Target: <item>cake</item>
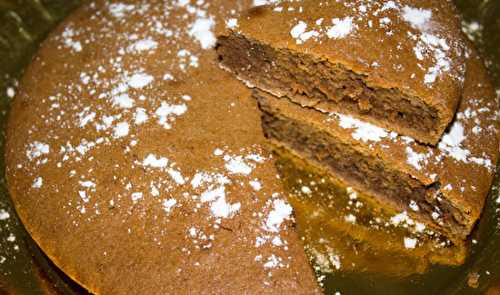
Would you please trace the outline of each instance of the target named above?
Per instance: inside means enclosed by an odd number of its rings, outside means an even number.
[[[263,113],[262,118],[264,132],[273,143],[309,161],[321,169],[328,171],[346,183],[359,191],[374,197],[381,207],[388,207],[406,213],[412,218],[427,225],[434,230],[444,233],[450,240],[459,243],[467,238],[479,218],[494,175],[499,146],[498,139],[497,103],[495,93],[481,59],[473,52],[467,63],[467,73],[461,102],[454,120],[436,147],[424,145],[407,136],[402,136],[383,128],[356,119],[348,115],[334,112],[327,114],[293,103],[287,98],[277,98],[263,91],[255,90],[254,95],[258,100]]]
[[[368,1],[362,0],[324,1],[305,0],[301,1],[267,1],[275,4],[253,8],[239,18],[234,26],[219,36],[217,50],[222,67],[232,72],[251,87],[256,87],[279,97],[287,96],[294,102],[326,112],[341,112],[401,134],[409,136],[420,142],[435,145],[453,118],[460,100],[466,67],[467,46],[461,30],[460,20],[451,1],[431,0]]]
[[[250,7],[250,1],[135,1],[131,4],[105,0],[86,3],[55,29],[44,42],[25,73],[13,103],[7,128],[6,173],[10,193],[18,215],[33,238],[50,259],[65,273],[94,294],[236,294],[316,294],[321,292],[294,227],[291,207],[284,196],[273,161],[261,129],[259,109],[249,90],[218,66],[214,45],[216,34],[231,25],[240,10]]]

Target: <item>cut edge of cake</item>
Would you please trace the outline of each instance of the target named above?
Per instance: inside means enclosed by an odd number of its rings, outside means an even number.
[[[221,67],[230,71],[249,86],[258,88],[279,97],[286,96],[298,103],[326,112],[339,111],[406,136],[410,136],[423,144],[436,145],[451,122],[460,103],[467,68],[466,61],[471,53],[471,48],[461,28],[461,22],[455,6],[449,1],[374,1],[362,4],[339,1],[328,2],[304,1],[279,1],[251,8],[228,25],[226,30],[218,35],[216,49]]]
[[[426,183],[388,163],[381,160],[376,154],[370,155],[364,150],[344,140],[341,136],[337,137],[327,130],[322,130],[313,125],[302,122],[289,113],[284,113],[282,107],[287,104],[296,111],[301,112],[305,115],[318,111],[303,108],[288,101],[284,98],[279,99],[261,91],[254,90],[254,96],[258,101],[262,112],[262,122],[265,135],[275,147],[280,147],[297,156],[310,162],[318,168],[329,171],[342,181],[362,192],[372,196],[379,205],[388,206],[394,209],[407,212],[414,218],[445,234],[452,240],[461,240],[467,237],[475,221],[469,219],[467,215],[446,199],[441,197],[439,202],[435,195],[439,193],[440,182]],[[431,217],[436,207],[440,209],[442,217],[439,223]],[[415,201],[420,211],[411,210],[411,201]]]
[[[389,205],[397,209],[403,208],[416,219],[428,224],[456,241],[462,241],[468,238],[481,214],[490,188],[498,158],[499,143],[498,104],[494,90],[488,78],[488,73],[479,56],[474,52],[468,60],[468,71],[462,100],[454,120],[437,147],[430,147],[416,142],[412,139],[339,113],[326,114],[294,103],[288,98],[279,98],[261,90],[254,90],[253,95],[258,100],[262,113],[262,123],[265,134],[275,144],[296,152],[303,159],[313,159],[312,163],[321,168],[328,166],[318,160],[325,160],[336,167],[333,174],[339,176],[345,182],[376,198],[383,205]],[[382,170],[383,179],[389,186],[380,183],[380,178],[367,178],[367,176]],[[387,195],[387,187],[397,187],[392,190],[392,201]],[[315,139],[308,139],[308,134],[314,133],[320,135]],[[402,188],[393,185],[402,181],[406,185]],[[353,170],[353,164],[357,165],[361,171]],[[414,198],[417,191],[420,195],[420,199]],[[429,214],[422,219],[426,208]],[[307,150],[311,145],[316,151]],[[351,180],[357,175],[357,181]]]
[[[283,48],[274,48],[270,45],[254,40],[236,32],[232,32],[226,36],[219,36],[217,49],[219,61],[222,68],[235,74],[237,78],[251,88],[257,88],[279,97],[286,97],[303,106],[310,107],[323,112],[340,111],[357,117],[369,122],[414,138],[423,143],[430,144],[436,144],[450,122],[454,110],[450,110],[444,105],[427,100],[408,89],[397,88],[392,85],[351,68],[347,65],[340,62],[332,61],[325,57],[310,55]]]

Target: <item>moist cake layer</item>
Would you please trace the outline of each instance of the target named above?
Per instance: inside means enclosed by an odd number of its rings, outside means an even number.
[[[248,84],[278,96],[287,96],[295,102],[326,112],[334,111],[346,113],[428,144],[436,144],[451,121],[459,103],[465,74],[465,61],[468,51],[455,8],[450,1],[425,0],[371,1],[352,0],[342,1],[328,1],[302,0],[280,2],[252,9],[233,22],[229,30],[220,36],[217,49],[222,67],[232,72]]]
[[[41,248],[65,273],[94,294],[278,294],[287,293],[302,294],[321,293],[298,236],[293,229],[292,209],[287,201],[262,132],[257,104],[246,87],[217,66],[213,45],[216,33],[224,29],[227,20],[237,16],[239,10],[250,6],[250,1],[131,1],[127,3],[103,0],[85,3],[49,36],[26,71],[12,105],[7,131],[6,160],[8,187],[17,212],[28,231]]]
[[[440,204],[435,196],[438,194],[439,182],[426,185],[407,174],[391,167],[373,155],[364,154],[338,138],[305,123],[289,118],[282,114],[275,113],[267,100],[272,98],[261,95],[257,92],[256,96],[263,112],[262,122],[265,135],[277,145],[282,146],[308,160],[331,171],[335,175],[356,188],[369,193],[378,198],[378,202],[383,206],[388,203],[397,210],[404,211],[411,210],[411,206],[417,205],[419,208],[418,215],[428,223],[433,223],[432,214],[437,207],[442,214],[441,224],[436,224],[435,227],[440,227],[451,236],[463,236],[469,234],[463,224],[465,221],[460,212],[443,198]]]
[[[488,78],[488,74],[477,55],[473,54],[467,62],[468,71],[462,99],[456,117],[436,148],[418,143],[413,139],[356,119],[348,115],[334,112],[326,114],[291,102],[286,98],[278,98],[266,92],[254,90],[254,95],[259,100],[263,114],[263,124],[265,132],[276,144],[284,147],[340,177],[349,184],[373,196],[383,206],[389,206],[404,211],[456,240],[466,239],[480,215],[494,174],[498,153],[498,129],[497,104],[494,91]]]
[[[333,64],[326,59],[316,59],[312,56],[291,51],[287,49],[273,49],[271,46],[247,39],[241,34],[232,34],[226,37],[219,38],[218,48],[219,60],[223,66],[228,68],[240,78],[260,88],[287,97],[303,106],[318,108],[324,111],[341,111],[369,118],[373,121],[382,122],[384,126],[396,126],[412,135],[427,134],[434,135],[441,123],[437,109],[430,105],[416,96],[411,96],[396,88],[386,88],[373,85],[367,85],[366,75],[360,74],[348,69],[341,64]]]

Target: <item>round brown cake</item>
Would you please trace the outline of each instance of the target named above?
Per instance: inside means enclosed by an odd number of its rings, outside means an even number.
[[[26,71],[12,109],[8,127],[7,170],[10,192],[18,213],[27,229],[46,254],[67,274],[93,293],[112,294],[234,294],[244,292],[256,294],[317,293],[319,289],[300,242],[292,227],[292,209],[285,199],[270,154],[263,146],[265,140],[260,125],[260,114],[249,90],[218,67],[214,47],[216,33],[231,25],[240,11],[251,6],[246,1],[135,1],[131,4],[96,0],[81,7],[49,36]]]
[[[311,294],[322,293],[294,227],[293,209],[287,200],[286,179],[279,176],[268,143],[292,142],[295,150],[310,148],[311,142],[302,140],[305,134],[323,132],[324,143],[334,142],[343,149],[304,151],[317,157],[336,155],[334,162],[343,167],[332,172],[352,189],[384,196],[364,205],[379,214],[379,208],[390,207],[385,223],[414,234],[423,224],[410,219],[427,212],[428,230],[432,232],[464,215],[455,247],[440,246],[442,241],[432,234],[425,237],[393,234],[381,248],[428,259],[433,263],[462,264],[466,254],[465,242],[480,214],[491,182],[498,151],[497,113],[493,90],[482,62],[462,39],[454,9],[448,1],[285,1],[161,0],[124,2],[99,0],[84,4],[60,25],[43,44],[23,77],[12,107],[7,132],[6,160],[8,185],[15,207],[28,232],[58,267],[93,294]],[[287,59],[290,72],[297,65],[312,74],[318,65],[296,62],[311,56],[331,61],[341,75],[346,67],[367,79],[365,90],[374,85],[380,88],[371,98],[370,104],[386,91],[403,98],[438,106],[439,119],[431,131],[408,132],[408,128],[391,129],[393,122],[414,125],[415,121],[386,122],[347,111],[345,115],[320,103],[311,106],[294,96],[303,85],[293,85],[290,93],[264,89],[259,83],[274,75],[272,63],[265,54],[232,55],[232,65],[256,79],[239,78],[271,93],[255,91],[253,99],[251,90],[219,66],[225,46],[239,46],[231,38],[215,50],[218,35],[225,39],[230,34],[241,34],[256,46],[238,48],[259,53],[260,42],[270,51],[276,48],[299,59]],[[301,203],[298,198],[289,199],[303,212],[297,218],[317,217],[316,224],[342,222],[346,238],[356,239],[355,225],[367,236],[374,235],[371,218],[358,218],[345,209],[334,208],[337,221],[328,214],[321,220],[311,198]],[[443,41],[437,45],[428,40],[430,32],[412,17],[417,15],[437,26]],[[442,42],[450,43],[450,69],[440,68],[436,52],[447,51]],[[345,21],[354,22],[353,34],[335,38]],[[393,177],[390,186],[375,187],[373,183],[385,184],[385,179],[367,176],[367,171]],[[434,218],[432,205],[450,200],[454,207],[443,205],[444,213]],[[413,49],[426,40],[431,43],[422,60]],[[262,68],[239,68],[256,60],[266,62]],[[317,21],[340,11],[350,16]],[[431,86],[425,84],[428,73],[436,77]],[[373,182],[356,183],[351,174]],[[328,170],[313,164],[310,169],[323,173]],[[304,27],[315,24],[318,36]],[[265,2],[275,3],[255,9],[251,6]],[[370,2],[369,13],[368,19],[362,5]],[[385,197],[389,188],[395,187],[390,199]],[[431,202],[427,199],[427,189],[435,195]],[[373,34],[370,23],[376,21],[378,26]],[[309,198],[312,190],[299,188]],[[417,188],[426,192],[416,199]],[[301,125],[315,127],[303,131]],[[382,240],[380,233],[370,238]],[[364,107],[362,98],[355,104]],[[430,10],[434,18],[425,17]]]

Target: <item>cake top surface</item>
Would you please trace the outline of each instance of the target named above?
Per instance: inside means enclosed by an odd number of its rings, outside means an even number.
[[[466,77],[463,96],[456,117],[436,147],[432,147],[416,142],[413,138],[406,136],[401,136],[396,133],[340,113],[322,113],[317,111],[305,109],[290,102],[286,99],[275,99],[269,100],[273,107],[294,118],[312,123],[320,128],[343,138],[356,149],[383,159],[385,163],[406,172],[419,180],[426,185],[430,185],[436,182],[440,184],[440,190],[452,204],[461,207],[471,220],[475,220],[479,217],[493,178],[498,157],[499,146],[498,135],[498,105],[495,92],[489,79],[487,71],[478,56],[473,53],[467,63],[468,71]],[[437,210],[434,215],[439,218]]]
[[[50,35],[27,70],[13,104],[8,127],[6,155],[9,188],[18,213],[30,233],[48,256],[66,273],[91,291],[97,293],[173,293],[182,287],[195,293],[233,293],[243,290],[254,293],[319,292],[317,285],[297,236],[292,228],[292,209],[285,199],[269,152],[265,150],[258,109],[247,88],[218,68],[213,47],[216,34],[234,21],[241,10],[251,5],[245,1],[137,1],[130,3],[100,1],[90,2],[80,8]]]
[[[468,51],[465,40],[461,31],[459,18],[451,1],[433,0],[396,0],[392,1],[352,0],[330,1],[301,0],[297,1],[263,1],[270,5],[257,7],[247,12],[230,29],[252,39],[280,49],[289,49],[296,52],[312,55],[320,60],[327,60],[333,63],[341,63],[353,72],[366,76],[367,85],[388,88],[398,88],[410,97],[418,97],[437,109],[450,121],[458,105],[465,75],[465,61]]]

